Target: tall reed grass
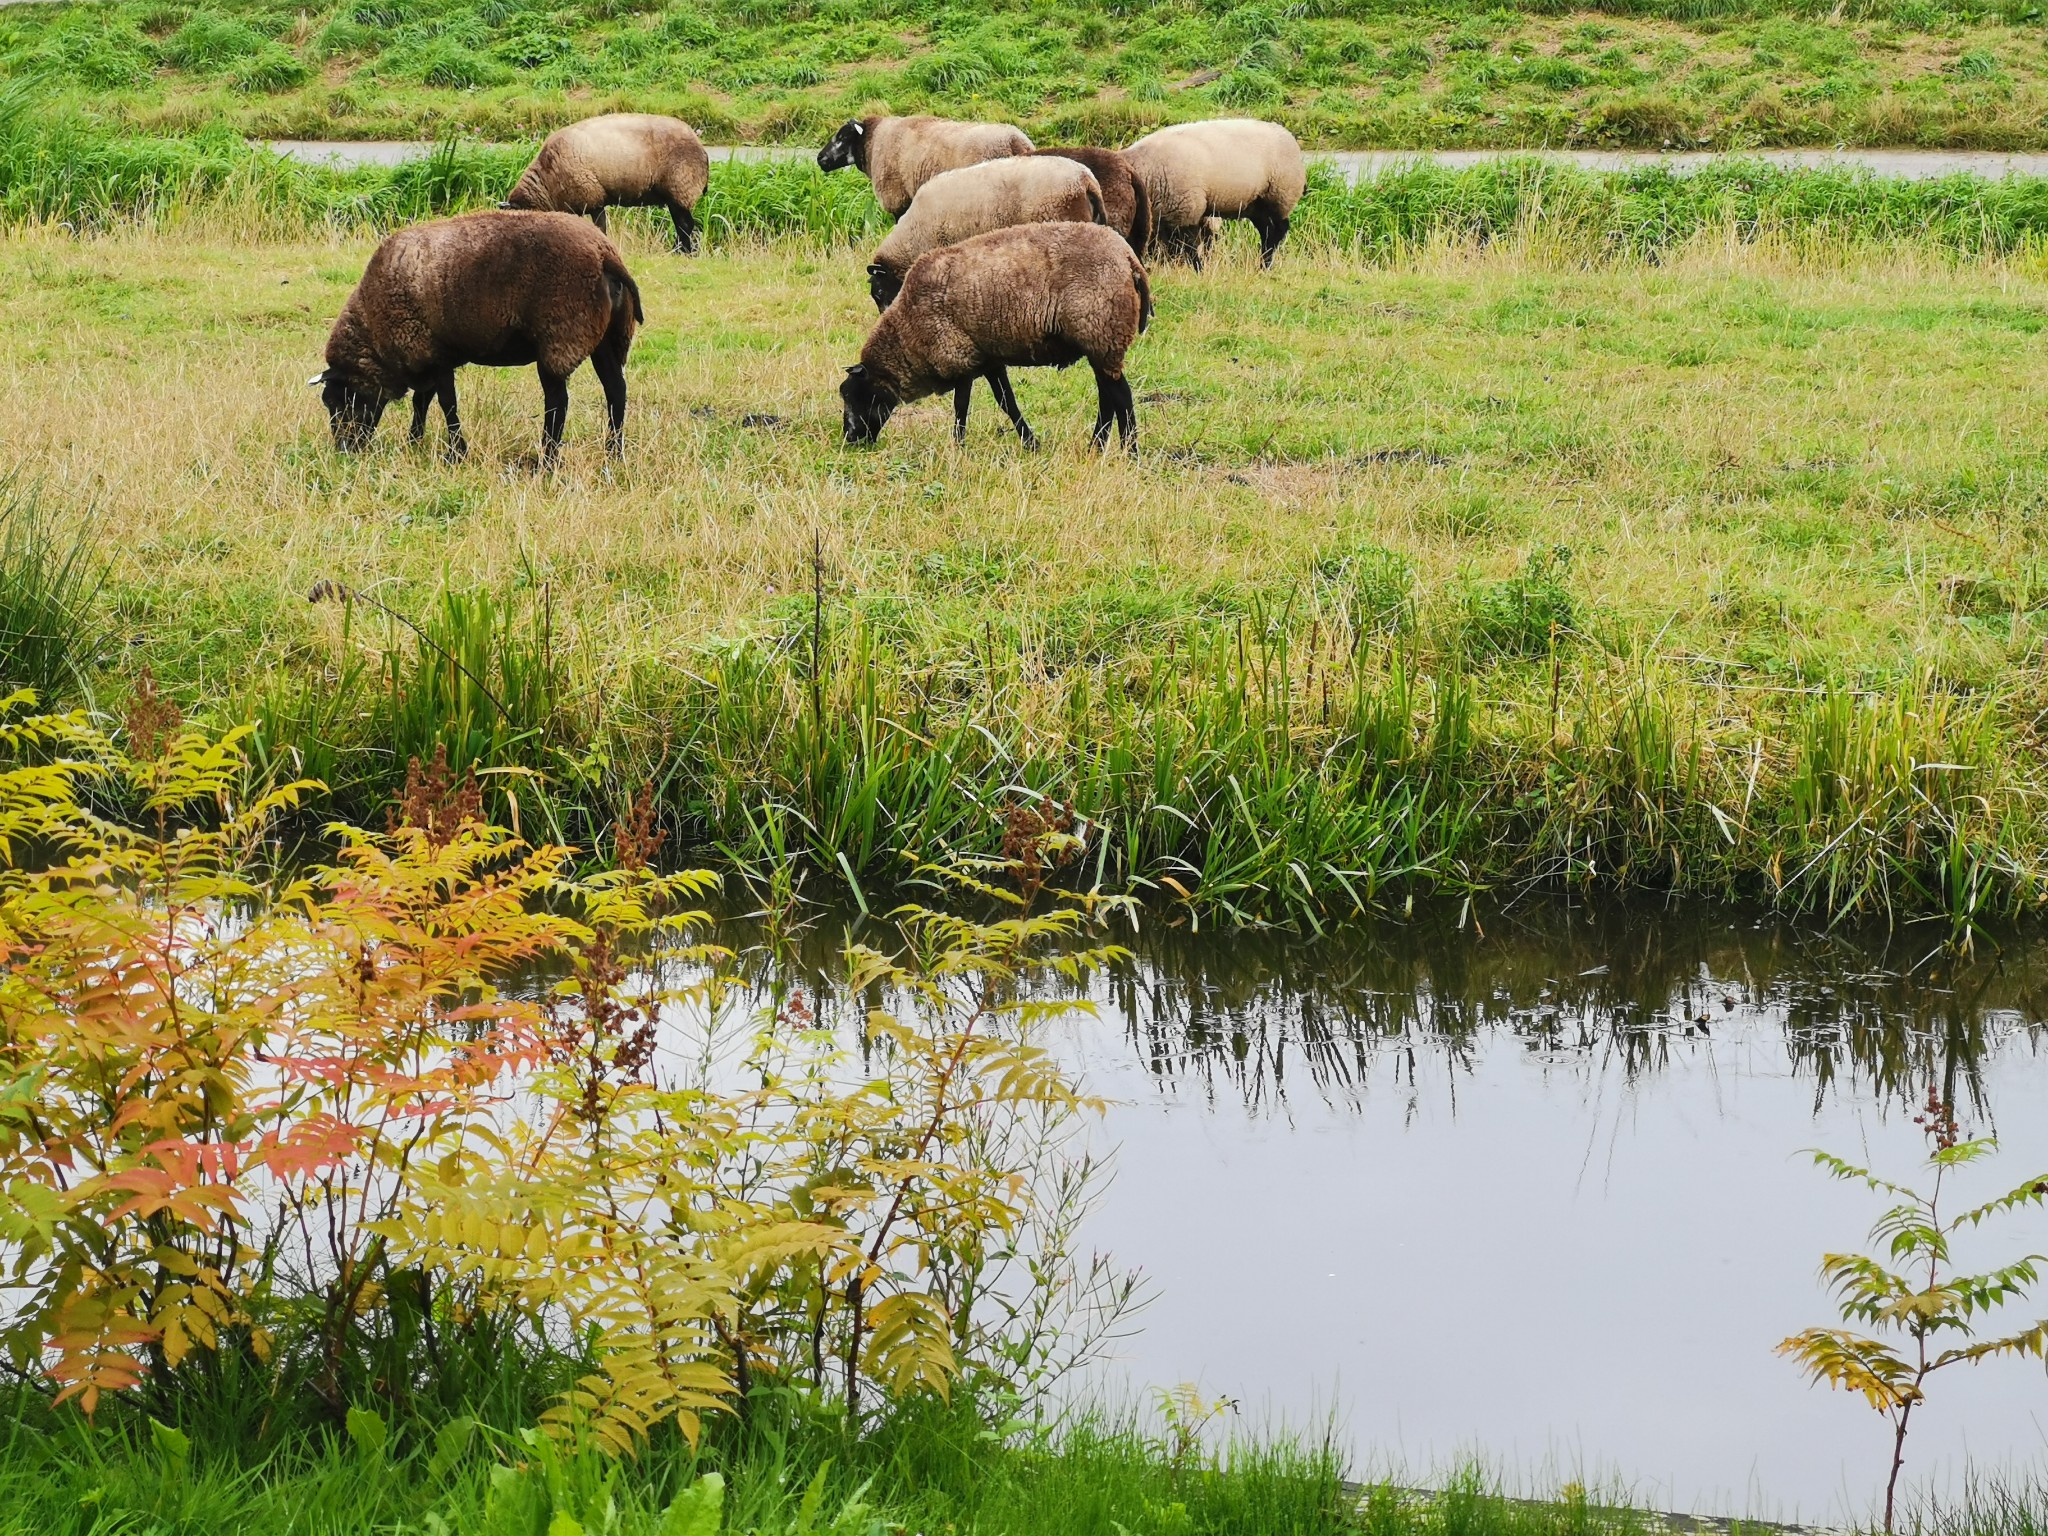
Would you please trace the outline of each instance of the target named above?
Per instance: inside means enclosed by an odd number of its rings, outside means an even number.
[[[91,699],[95,672],[111,643],[96,604],[106,571],[84,527],[67,534],[59,528],[35,489],[11,476],[0,480],[0,691],[28,686],[46,700],[86,701]]]
[[[1686,174],[1659,166],[1605,174],[1529,158],[1458,169],[1417,162],[1348,185],[1335,171],[1319,166],[1297,214],[1292,240],[1381,262],[1436,241],[1486,242],[1533,232],[1601,258],[1652,259],[1707,232],[1724,231],[1740,239],[1786,234],[1833,242],[1911,242],[1969,255],[2007,255],[2039,248],[2048,236],[2048,180],[1960,175],[1931,181],[1888,180],[1853,171],[1779,168],[1735,159]],[[183,139],[118,136],[84,118],[46,110],[20,83],[0,91],[0,223],[61,223],[92,230],[123,220],[207,216],[281,234],[318,230],[388,229],[414,220],[496,204],[506,194],[534,147],[444,143],[431,154],[393,167],[342,168],[289,160],[219,129]],[[711,243],[784,238],[839,245],[874,241],[889,223],[860,177],[823,175],[805,161],[718,163],[700,213]]]
[[[2044,786],[2024,730],[1993,697],[1957,695],[1928,675],[1877,693],[1830,685],[1744,693],[1682,669],[1553,644],[1546,654],[1502,657],[1474,649],[1457,626],[1388,637],[1319,610],[1192,625],[1161,636],[1154,655],[1079,652],[1041,631],[963,633],[829,604],[819,625],[716,646],[610,684],[518,649],[536,621],[480,599],[447,600],[428,626],[433,645],[393,641],[381,668],[332,666],[299,692],[271,691],[257,706],[265,749],[283,766],[329,771],[347,810],[365,816],[401,782],[406,758],[447,744],[453,761],[516,772],[499,783],[552,829],[589,841],[645,785],[683,848],[718,850],[756,891],[791,891],[812,871],[871,909],[887,900],[918,863],[948,852],[994,853],[1016,803],[1070,803],[1084,822],[1085,852],[1058,877],[1069,888],[1146,892],[1216,921],[1310,927],[1429,894],[1533,883],[1685,890],[1822,914],[1945,915],[1957,928],[2034,909],[2048,899],[2048,831],[2037,808]],[[520,706],[499,716],[476,679],[499,680]]]

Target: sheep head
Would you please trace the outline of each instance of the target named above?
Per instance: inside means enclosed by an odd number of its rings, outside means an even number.
[[[901,291],[903,284],[903,275],[880,263],[873,263],[867,267],[871,297],[879,310],[886,310]]]
[[[844,124],[820,150],[816,158],[819,169],[829,172],[852,166],[864,166],[866,129],[862,121],[855,119]]]
[[[894,391],[874,378],[863,363],[849,366],[840,388],[843,405],[844,440],[852,446],[874,442],[899,402]]]
[[[344,452],[357,452],[367,448],[390,398],[376,384],[367,384],[340,374],[330,367],[311,381],[321,387],[323,402],[328,410],[333,438],[337,449]]]

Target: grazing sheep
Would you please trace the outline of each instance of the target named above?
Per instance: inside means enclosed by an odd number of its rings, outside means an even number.
[[[878,308],[884,310],[902,288],[904,274],[919,255],[995,229],[1025,224],[1053,222],[1106,223],[1103,192],[1089,169],[1069,159],[1019,156],[979,164],[936,175],[921,188],[901,220],[882,243],[868,268],[870,291]]]
[[[1306,187],[1306,168],[1300,147],[1292,134],[1281,125],[1250,119],[1226,119],[1181,124],[1161,129],[1135,142],[1124,152],[1137,168],[1150,196],[1154,238],[1160,248],[1186,255],[1199,268],[1206,247],[1202,225],[1206,217],[1250,220],[1260,236],[1262,261],[1268,267],[1289,230],[1291,215]]]
[[[1097,148],[1071,147],[1034,149],[1034,156],[1063,158],[1082,164],[1093,174],[1102,192],[1106,223],[1121,234],[1141,258],[1146,255],[1152,236],[1152,218],[1148,189],[1123,151]]]
[[[588,216],[601,231],[607,229],[606,207],[666,207],[674,225],[676,250],[691,254],[699,242],[693,209],[708,185],[709,158],[700,138],[688,124],[667,116],[622,113],[593,117],[555,132],[548,138],[503,205],[508,209],[552,211]]]
[[[388,237],[374,253],[330,332],[324,371],[309,382],[321,386],[337,449],[354,452],[367,446],[388,403],[414,394],[411,441],[422,438],[431,399],[440,399],[453,458],[467,453],[456,402],[454,372],[460,365],[537,366],[544,397],[542,466],[557,458],[568,406],[567,377],[588,357],[602,385],[608,410],[607,452],[621,454],[626,403],[624,364],[642,312],[639,290],[606,235],[569,214],[485,211],[409,227]]]
[[[1122,237],[1104,225],[1042,222],[1000,229],[924,254],[909,268],[900,297],[885,311],[841,385],[844,435],[848,443],[872,442],[897,406],[949,388],[954,392],[955,437],[963,441],[973,379],[984,378],[1027,448],[1037,445],[1010,386],[1007,366],[1067,366],[1085,356],[1090,361],[1099,391],[1095,444],[1104,447],[1113,421],[1126,449],[1136,450],[1136,421],[1131,389],[1122,376],[1125,352],[1150,321],[1152,302],[1145,268]]]
[[[989,160],[1032,153],[1031,140],[1011,125],[972,123],[919,115],[906,117],[886,116],[852,120],[841,127],[818,153],[817,165],[828,172],[854,165],[870,178],[879,201],[890,216],[901,216],[921,186],[936,175]]]

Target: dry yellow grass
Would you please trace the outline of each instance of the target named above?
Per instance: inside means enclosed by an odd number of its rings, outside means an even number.
[[[190,695],[227,693],[332,623],[302,599],[318,577],[337,577],[414,610],[439,586],[545,584],[597,667],[688,652],[709,636],[742,633],[808,583],[814,533],[839,595],[898,599],[970,624],[984,610],[1050,623],[1079,606],[1189,620],[1303,593],[1321,563],[1376,545],[1412,562],[1424,625],[1455,611],[1467,586],[1517,569],[1532,550],[1566,545],[1587,628],[1608,646],[1818,673],[1888,675],[1925,665],[1978,681],[2038,665],[2032,597],[2048,497],[2039,403],[2048,393],[2048,315],[2037,270],[1900,253],[1856,260],[1713,244],[1654,267],[1588,266],[1540,249],[1436,249],[1390,270],[1292,253],[1262,276],[1237,251],[1210,273],[1158,272],[1159,317],[1132,357],[1145,450],[1135,463],[1086,449],[1093,394],[1085,369],[1019,374],[1020,400],[1050,447],[1024,454],[983,392],[965,449],[953,447],[943,400],[902,411],[873,452],[838,445],[836,382],[872,319],[857,254],[779,247],[679,260],[633,228],[624,237],[651,319],[630,366],[629,456],[615,473],[601,463],[598,389],[579,372],[563,471],[530,474],[540,399],[530,372],[466,370],[459,381],[476,454],[460,467],[406,444],[396,409],[363,459],[336,456],[308,375],[371,242],[242,242],[196,227],[83,240],[43,230],[0,237],[0,367],[21,384],[0,400],[0,438],[21,474],[96,521],[134,654]]]

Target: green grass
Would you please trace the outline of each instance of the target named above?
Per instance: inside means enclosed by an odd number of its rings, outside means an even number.
[[[8,1536],[66,1536],[128,1532],[176,1536],[564,1536],[661,1536],[725,1531],[773,1536],[875,1536],[901,1530],[984,1532],[992,1536],[1332,1536],[1351,1528],[1335,1454],[1311,1441],[1240,1438],[1225,1449],[1176,1451],[1132,1417],[1074,1417],[1056,1430],[1007,1423],[968,1404],[910,1403],[856,1437],[783,1392],[764,1391],[749,1404],[747,1422],[719,1421],[696,1452],[665,1435],[629,1462],[552,1446],[532,1432],[473,1420],[400,1417],[351,1434],[334,1424],[251,1441],[202,1413],[165,1411],[169,1425],[121,1404],[104,1409],[98,1425],[19,1393],[0,1422],[0,1532]],[[723,1524],[664,1525],[661,1513],[710,1471],[723,1480]],[[1431,1530],[1416,1518],[1391,1529]],[[1514,1532],[1557,1529],[1519,1521]]]
[[[1688,175],[1653,166],[1624,173],[1591,173],[1531,160],[1460,170],[1417,164],[1348,185],[1334,172],[1316,170],[1294,220],[1293,248],[1325,249],[1383,263],[1438,240],[1487,241],[1535,232],[1591,258],[1652,258],[1710,233],[1744,241],[1783,235],[1828,242],[1906,243],[1976,255],[2008,255],[2038,249],[2048,237],[2048,179],[1958,176],[1922,181],[1887,180],[1847,171],[1786,170],[1738,159]],[[532,145],[487,147],[448,141],[432,154],[396,167],[341,170],[278,158],[219,127],[186,139],[115,134],[18,86],[0,91],[0,223],[55,222],[99,230],[130,221],[205,217],[212,228],[259,236],[394,226],[501,201],[530,157]],[[730,163],[716,166],[699,214],[712,246],[791,238],[827,245],[879,241],[889,223],[861,177],[823,175],[807,163]]]
[[[1045,139],[1119,143],[1161,122],[1233,112],[1276,116],[1321,146],[1859,144],[2015,148],[2048,145],[2048,61],[2037,0],[1861,0],[1848,8],[1770,0],[1612,0],[1604,5],[1496,7],[1465,0],[1326,0],[1295,7],[1258,0],[1144,0],[1107,9],[1077,0],[834,0],[770,5],[751,0],[577,0],[560,7],[515,0],[351,0],[305,7],[253,0],[195,6],[175,0],[116,0],[103,4],[16,6],[0,12],[0,69],[134,129],[185,134],[216,124],[261,137],[439,137],[452,131],[515,140],[608,107],[678,112],[717,141],[816,142],[847,115],[883,108],[1011,118]]]
[[[1353,236],[1314,232],[1264,276],[1234,242],[1213,272],[1159,271],[1159,318],[1132,356],[1147,447],[1135,464],[1082,451],[1085,380],[1041,369],[1019,383],[1052,448],[1033,457],[997,436],[986,405],[956,451],[928,405],[906,410],[872,453],[840,447],[832,382],[871,322],[856,246],[722,237],[703,259],[671,259],[636,215],[620,225],[652,319],[632,362],[631,452],[614,475],[597,461],[591,387],[579,381],[564,471],[533,479],[531,378],[478,370],[462,384],[477,454],[460,467],[403,447],[392,423],[367,457],[337,458],[304,379],[371,242],[358,224],[248,242],[242,201],[204,198],[90,239],[29,227],[0,240],[0,365],[27,379],[0,425],[64,532],[90,506],[110,571],[89,618],[119,642],[92,685],[114,707],[142,663],[189,709],[258,722],[268,762],[325,779],[339,808],[374,818],[416,752],[522,771],[489,779],[499,812],[586,843],[644,782],[656,790],[677,854],[719,852],[770,891],[808,870],[877,904],[919,854],[992,847],[1013,794],[1068,798],[1094,823],[1081,882],[1149,892],[1216,919],[1321,924],[1421,892],[1550,880],[1746,895],[1813,910],[1988,917],[2048,901],[2038,722],[2048,701],[2048,466],[2031,427],[2044,386],[2036,251],[2025,184],[1914,239],[1848,239],[1841,209],[1890,207],[1894,190],[1829,178],[1758,179],[1749,195],[1825,212],[1808,224],[1708,219],[1717,198],[1663,176],[1629,181],[1514,170],[1393,181],[1322,205],[1356,211]],[[372,594],[434,640],[367,605],[304,601],[322,579]],[[819,180],[801,167],[721,181],[719,194]]]
[[[1454,1473],[1431,1493],[1393,1482],[1348,1484],[1336,1454],[1316,1441],[1282,1434],[1198,1445],[1138,1414],[1073,1414],[1057,1426],[1035,1426],[965,1404],[910,1403],[857,1437],[772,1389],[751,1401],[745,1422],[718,1420],[696,1452],[664,1436],[636,1458],[618,1463],[483,1420],[402,1415],[349,1432],[334,1424],[251,1441],[203,1412],[168,1412],[168,1424],[115,1404],[94,1423],[19,1392],[0,1409],[0,1536],[571,1536],[885,1536],[910,1530],[968,1536],[1652,1536],[1665,1526],[1627,1501],[1569,1485],[1544,1498],[1510,1494],[1477,1469]],[[2039,1486],[1975,1479],[1958,1502],[1915,1509],[1904,1528],[1924,1536],[2036,1536],[2048,1523]],[[719,1521],[698,1526],[662,1517],[710,1473],[722,1483]]]

